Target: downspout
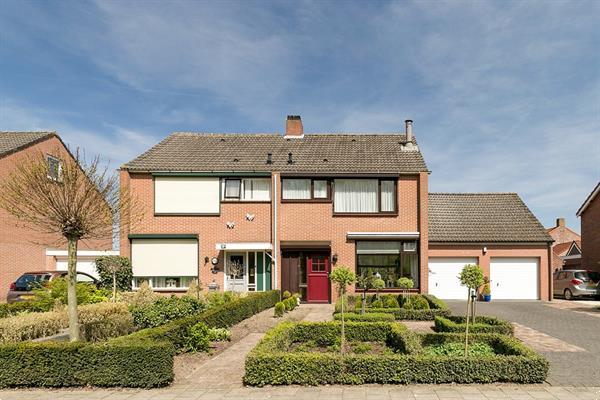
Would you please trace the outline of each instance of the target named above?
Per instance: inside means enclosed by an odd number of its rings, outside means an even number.
[[[548,245],[548,291],[549,289],[548,301],[553,301],[553,281],[552,260],[552,243],[554,242],[548,242],[547,247]]]
[[[275,174],[275,178],[273,183],[274,191],[274,220],[273,237],[274,241],[273,252],[273,258],[272,256],[274,266],[273,271],[273,288],[275,291],[278,287],[278,239],[277,235],[278,231],[277,229],[278,225],[278,213],[277,215],[278,207],[278,187],[277,189],[278,176],[279,175]]]

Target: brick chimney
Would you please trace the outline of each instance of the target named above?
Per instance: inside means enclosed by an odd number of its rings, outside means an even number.
[[[286,127],[285,138],[302,138],[304,135],[302,121],[300,115],[287,115]]]
[[[563,217],[556,219],[556,227],[565,227],[565,218]]]

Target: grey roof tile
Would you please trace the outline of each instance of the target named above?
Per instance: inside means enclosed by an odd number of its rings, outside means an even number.
[[[421,153],[417,151],[401,151],[402,146],[405,142],[405,135],[399,134],[306,134],[300,139],[286,139],[280,134],[219,134],[173,133],[156,145],[130,162],[124,164],[122,168],[132,171],[168,171],[181,172],[185,171],[206,172],[269,172],[273,171],[295,173],[410,173],[428,170]],[[272,153],[273,161],[272,165],[266,162],[268,153]],[[292,153],[293,164],[288,164],[288,153]]]
[[[516,193],[429,193],[429,242],[488,242],[492,243],[505,242],[547,242],[553,239]]]
[[[48,132],[44,131],[40,132],[27,132],[5,131],[0,131],[0,157],[10,154],[28,146],[51,135],[56,135],[56,132]]]

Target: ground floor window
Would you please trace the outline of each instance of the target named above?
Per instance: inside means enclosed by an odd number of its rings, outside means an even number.
[[[397,280],[402,277],[407,277],[413,280],[415,289],[419,287],[419,258],[417,241],[357,241],[356,246],[357,258],[356,260],[358,276],[365,276],[379,274],[386,284],[386,288],[398,288]]]
[[[162,276],[159,277],[155,276],[152,277],[134,277],[133,284],[133,288],[136,289],[140,287],[144,281],[148,282],[149,286],[153,289],[158,290],[187,290],[192,281],[198,278],[194,276],[170,276],[172,277]]]

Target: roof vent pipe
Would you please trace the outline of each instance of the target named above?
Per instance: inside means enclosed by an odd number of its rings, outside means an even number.
[[[272,162],[272,153],[268,153],[267,155],[267,159],[266,163],[268,164],[272,164],[273,160]]]
[[[289,164],[293,164],[293,162],[292,153],[288,153],[288,159],[287,163]]]
[[[406,120],[405,121],[405,128],[406,140],[409,144],[410,143],[412,142],[413,134],[412,129],[413,121],[409,119],[408,119]]]

